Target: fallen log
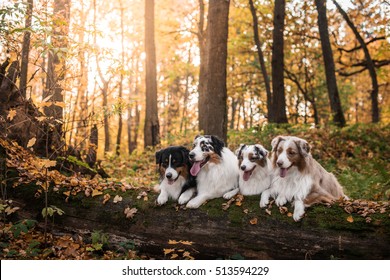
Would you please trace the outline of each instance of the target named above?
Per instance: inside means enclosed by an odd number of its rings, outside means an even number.
[[[111,236],[109,242],[112,247],[123,241],[133,241],[138,252],[159,259],[169,258],[165,249],[170,248],[171,252],[180,248],[191,253],[195,259],[229,259],[233,258],[256,259],[390,259],[390,220],[388,212],[389,205],[386,201],[381,207],[387,211],[371,213],[368,219],[354,213],[350,214],[346,208],[336,205],[329,207],[320,205],[310,208],[301,222],[294,222],[288,213],[293,209],[280,209],[274,205],[266,211],[259,208],[257,197],[247,197],[227,203],[222,199],[215,199],[195,210],[183,209],[173,202],[160,206],[155,205],[156,194],[147,190],[147,197],[138,189],[132,189],[125,192],[108,190],[103,193],[111,193],[111,198],[118,194],[124,198],[121,202],[115,203],[111,200],[103,204],[103,195],[91,198],[82,194],[66,197],[61,191],[49,193],[49,203],[65,211],[66,215],[55,217],[56,228],[90,232],[99,230]],[[33,186],[11,188],[8,192],[9,196],[23,203],[24,210],[37,219],[42,219],[41,212],[44,206],[44,197],[33,198],[37,188]],[[131,220],[126,218],[124,212],[125,208],[136,208],[137,212]]]

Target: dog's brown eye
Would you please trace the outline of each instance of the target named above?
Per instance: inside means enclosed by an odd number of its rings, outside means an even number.
[[[289,153],[288,151],[289,155],[295,155],[297,153],[294,151],[289,151]]]

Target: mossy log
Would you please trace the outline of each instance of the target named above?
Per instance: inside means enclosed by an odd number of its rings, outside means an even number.
[[[348,214],[338,204],[331,207],[320,205],[309,208],[301,222],[296,222],[286,213],[282,214],[274,204],[267,213],[258,207],[259,197],[246,197],[239,203],[232,203],[228,209],[223,210],[222,204],[227,202],[222,199],[215,199],[194,210],[180,208],[173,201],[161,206],[155,205],[156,193],[147,192],[147,200],[139,196],[141,190],[135,189],[125,191],[110,191],[111,199],[103,205],[103,195],[88,198],[83,194],[71,195],[65,203],[66,196],[60,191],[56,193],[49,193],[49,205],[54,205],[65,211],[66,215],[55,217],[56,228],[89,231],[99,230],[110,236],[110,244],[114,246],[120,241],[129,241],[134,242],[139,253],[161,259],[170,257],[164,255],[163,248],[177,248],[178,244],[169,244],[169,240],[192,241],[184,249],[190,251],[192,256],[198,259],[237,258],[256,259],[390,259],[390,220],[388,212],[371,214],[371,222],[367,224],[366,219],[356,214]],[[10,196],[23,203],[24,212],[31,214],[30,218],[42,219],[40,212],[44,206],[44,197],[34,198],[36,187],[19,187],[7,190]],[[127,207],[139,209],[132,219],[125,218],[124,211]],[[113,203],[113,197],[117,194],[124,198],[121,202]]]

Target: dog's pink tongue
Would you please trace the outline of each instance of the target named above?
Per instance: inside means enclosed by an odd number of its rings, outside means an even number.
[[[248,181],[251,175],[251,172],[244,172],[243,175],[243,179],[244,181]]]
[[[286,168],[280,168],[280,177],[282,177],[282,178],[286,176],[288,169]]]
[[[194,161],[192,168],[190,170],[191,175],[196,176],[199,172],[201,168],[201,162],[199,161],[195,162]]]

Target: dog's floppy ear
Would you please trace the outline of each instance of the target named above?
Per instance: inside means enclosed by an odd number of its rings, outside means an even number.
[[[256,152],[264,158],[265,157],[268,155],[268,150],[266,150],[263,146],[259,144],[255,144],[255,146]]]
[[[294,142],[296,143],[296,144],[300,153],[303,157],[307,157],[309,155],[311,148],[311,147],[306,140],[300,139]]]
[[[200,137],[202,136],[199,134],[195,136],[194,140],[195,140]]]
[[[240,144],[239,148],[235,151],[235,156],[236,154],[237,158],[240,158],[242,154],[243,149],[247,146],[244,144]]]
[[[276,151],[278,146],[280,142],[280,141],[285,140],[284,136],[279,136],[275,137],[271,142],[272,150],[274,152]]]
[[[160,150],[155,153],[156,160],[156,164],[161,164],[162,158],[163,150]]]
[[[219,156],[223,155],[221,153],[223,148],[224,148],[225,145],[223,141],[216,136],[212,135],[210,137],[212,141],[214,149],[214,152],[218,154]]]
[[[180,148],[180,151],[183,157],[183,161],[186,163],[187,163],[191,162],[189,160],[189,150],[183,146],[178,147]]]

